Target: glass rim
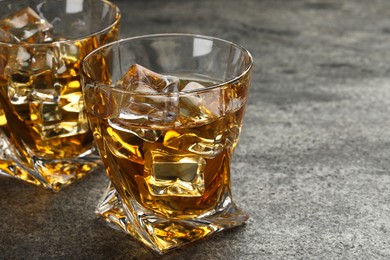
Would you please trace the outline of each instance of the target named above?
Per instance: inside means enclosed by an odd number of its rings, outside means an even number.
[[[199,34],[181,33],[162,33],[158,34],[150,34],[131,37],[121,39],[108,43],[104,45],[100,46],[89,53],[84,57],[81,63],[81,76],[87,78],[92,81],[96,82],[99,88],[108,88],[112,91],[120,93],[128,94],[132,94],[140,96],[164,96],[181,95],[193,93],[199,93],[206,92],[210,90],[219,88],[237,81],[241,78],[248,74],[251,70],[253,66],[254,61],[252,56],[248,50],[240,45],[233,42],[216,37],[203,35]],[[90,58],[94,55],[98,53],[102,50],[121,43],[141,39],[151,38],[174,37],[184,37],[188,37],[212,40],[216,40],[223,43],[233,46],[241,51],[249,60],[248,64],[239,75],[233,77],[223,81],[223,82],[213,84],[201,89],[188,90],[184,91],[170,92],[151,92],[153,93],[145,92],[131,91],[120,89],[115,88],[115,83],[107,84],[97,81],[89,76],[85,71],[85,65]]]
[[[72,43],[82,41],[86,39],[97,35],[102,34],[109,30],[118,24],[119,24],[121,17],[121,13],[119,7],[115,4],[107,0],[97,0],[106,4],[112,8],[112,10],[115,10],[115,19],[113,19],[112,23],[102,29],[85,35],[81,35],[80,37],[65,39],[56,40],[48,42],[38,43],[16,42],[15,43],[2,41],[0,39],[0,45],[17,46],[32,46],[30,47],[46,46],[55,45],[61,43]]]

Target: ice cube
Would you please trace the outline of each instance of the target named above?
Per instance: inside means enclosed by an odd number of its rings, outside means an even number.
[[[108,123],[112,128],[122,132],[129,133],[147,142],[155,142],[162,136],[162,132],[163,131],[154,129],[148,128],[143,128],[138,126],[134,126],[134,125],[131,120],[126,119],[122,118],[111,118],[113,119],[108,119]]]
[[[33,94],[35,89],[43,89],[49,86],[50,82],[50,76],[45,73],[37,75],[27,75],[23,73],[17,73],[17,72],[10,75],[7,89],[10,102],[15,105],[18,104],[26,104],[30,101],[34,100]],[[42,95],[46,95],[45,93]]]
[[[180,97],[180,113],[181,115],[186,117],[195,116],[199,111],[199,109],[203,102],[202,98],[199,95],[195,94],[185,94]],[[189,91],[202,89],[205,87],[200,84],[195,82],[190,82],[181,90],[184,91]]]
[[[58,103],[60,99],[60,95],[59,94],[56,90],[52,89],[33,89],[31,93],[30,98],[33,102],[39,103],[46,102],[54,103]]]
[[[8,96],[11,103],[15,105],[27,104],[32,100],[37,100],[32,95],[35,89],[52,89],[52,72],[46,61],[46,51],[42,48],[33,48],[29,46],[24,47],[20,46],[20,47],[11,49],[5,69],[6,74],[8,74]],[[42,93],[45,95],[48,93]]]
[[[190,82],[181,90],[184,92],[198,90],[198,92],[191,92],[180,95],[180,120],[186,122],[190,121],[194,121],[198,122],[204,120],[208,120],[214,118],[218,118],[221,113],[221,97],[219,88],[212,90],[206,90],[206,87],[199,83],[195,82]]]
[[[145,180],[152,195],[157,196],[171,196],[194,197],[202,196],[205,188],[204,177],[204,170],[206,162],[202,157],[168,149],[159,148],[153,149],[145,156],[145,167],[147,176]]]
[[[171,76],[167,76],[156,73],[137,64],[133,64],[126,73],[116,84],[119,88],[129,91],[144,92],[148,93],[165,92],[176,92],[178,88],[179,80],[178,78]]]
[[[201,84],[196,82],[190,81],[192,82],[187,83],[182,90],[183,91],[188,91],[199,90],[206,89],[204,88],[206,87]]]
[[[30,87],[32,81],[31,77],[27,76],[19,75],[15,74],[11,76],[12,82],[7,88],[8,96],[9,99],[12,104],[15,105],[27,104],[29,100],[32,90]]]
[[[39,86],[31,89],[29,94],[28,99],[30,106],[31,114],[31,118],[36,124],[45,125],[50,125],[63,119],[63,118],[59,101],[60,101],[60,95],[55,89],[51,88],[45,88],[47,87],[40,88]]]
[[[37,116],[38,116],[37,120],[38,120],[40,124],[44,125],[51,124],[55,122],[59,122],[62,118],[61,108],[57,102],[41,102],[36,105],[38,111]],[[32,114],[34,114],[33,112],[32,110]]]
[[[50,68],[53,72],[53,76],[57,78],[59,74],[63,74],[68,71],[67,70],[66,62],[66,58],[62,57],[65,56],[61,53],[60,46],[58,45],[54,45],[54,43],[52,47],[46,49],[44,56],[44,58],[42,54],[42,59],[41,64],[45,63],[46,66]],[[70,75],[69,71],[67,74],[68,77],[72,76],[76,76],[74,75]]]
[[[53,26],[44,19],[39,16],[34,10],[29,7],[26,7],[7,17],[2,19],[0,22],[0,35],[3,41],[18,42],[38,43],[49,42],[53,40],[52,30],[53,32]]]
[[[85,46],[78,44],[64,42],[60,42],[60,43],[53,45],[51,53],[48,52],[47,59],[48,61],[52,60],[52,64],[53,76],[64,88],[67,88],[67,82],[69,82],[71,77],[74,80],[79,78],[79,70],[81,61],[81,57],[86,55],[85,51],[90,50]],[[74,88],[81,88],[78,79],[77,83],[69,85],[69,87]]]
[[[5,69],[8,74],[19,74],[32,76],[41,74],[45,72],[50,72],[51,68],[52,62],[48,62],[48,53],[51,49],[40,48],[24,47],[20,46],[20,47],[12,49],[9,56],[8,62]]]
[[[137,119],[143,121],[150,121],[160,123],[170,123],[176,120],[178,112],[178,94],[177,94],[179,79],[175,77],[161,75],[147,69],[137,64],[131,66],[127,73],[116,83],[116,87],[127,91],[136,92],[138,93],[135,95],[124,95],[121,104],[122,113],[125,114],[132,115],[133,119]]]
[[[77,95],[81,93],[81,86],[79,78],[79,65],[80,60],[76,60],[72,53],[67,53],[67,51],[72,51],[72,48],[68,48],[69,44],[65,43],[60,43],[58,44],[52,44],[51,48],[47,50],[46,55],[46,64],[51,68],[53,85],[63,95],[72,95],[73,93],[77,93]],[[69,103],[77,104],[75,103],[78,102],[79,98],[71,97],[72,101],[69,100]],[[79,47],[75,47],[76,49]]]
[[[165,147],[177,150],[185,151],[196,154],[209,159],[213,158],[219,154],[223,149],[223,141],[224,136],[222,132],[218,133],[215,129],[215,136],[210,137],[204,136],[199,136],[203,133],[188,133],[181,134],[175,130],[169,130],[165,135],[163,143]]]

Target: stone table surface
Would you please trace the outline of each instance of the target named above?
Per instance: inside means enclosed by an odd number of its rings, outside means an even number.
[[[249,259],[390,259],[390,0],[218,0],[154,0],[136,1],[116,0],[122,11],[122,37],[153,33],[178,32],[210,35],[236,42],[250,50],[255,60],[250,97],[242,133],[233,161],[232,187],[234,200],[251,215],[246,226],[220,233],[203,241],[160,257],[125,234],[114,230],[102,223],[94,214],[94,207],[109,182],[102,168],[83,180],[55,194],[9,178],[0,177],[0,259]]]

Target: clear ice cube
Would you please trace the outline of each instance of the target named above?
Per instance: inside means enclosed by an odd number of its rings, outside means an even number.
[[[10,53],[7,64],[4,71],[10,76],[8,78],[9,82],[7,90],[10,102],[15,105],[26,104],[33,100],[40,99],[40,97],[32,95],[37,88],[45,92],[45,89],[52,88],[52,74],[50,66],[47,64],[46,51],[38,48],[36,49],[28,47],[22,47],[20,46]],[[49,93],[42,93],[43,97]]]
[[[21,46],[11,52],[5,69],[9,75],[8,94],[10,102],[14,105],[19,118],[30,119],[34,125],[34,129],[38,129],[42,139],[47,139],[57,137],[61,135],[63,137],[87,131],[85,125],[84,105],[81,91],[79,91],[80,84],[75,75],[68,75],[68,71],[66,67],[64,59],[59,46],[40,46]],[[68,91],[64,89],[70,84],[75,87]]]
[[[55,77],[59,74],[63,74],[63,73],[67,72],[66,59],[65,55],[61,52],[60,48],[62,47],[58,46],[60,45],[54,46],[54,44],[52,48],[47,48],[44,59],[42,58],[41,64],[45,63],[45,65],[51,69],[53,73],[54,78]]]
[[[31,112],[32,115],[36,114],[37,115],[37,119],[41,125],[50,125],[58,122],[63,119],[62,118],[61,108],[57,102],[40,102],[35,105],[36,109],[37,109],[36,113],[34,113],[33,108]]]
[[[131,66],[127,72],[116,84],[117,88],[138,93],[135,95],[126,95],[122,100],[122,113],[130,115],[135,119],[146,121],[151,121],[161,123],[167,123],[175,121],[178,113],[178,99],[177,95],[179,80],[177,77],[160,75],[137,64]]]
[[[209,90],[201,92],[207,88],[200,83],[194,82],[190,82],[181,90],[184,92],[189,91],[200,90],[196,93],[189,93],[180,95],[180,120],[185,122],[190,121],[194,121],[198,122],[204,120],[208,120],[211,118],[216,118],[220,116],[221,110],[221,97],[219,89]]]
[[[198,197],[203,195],[205,189],[204,176],[204,170],[206,162],[202,157],[177,151],[166,149],[162,149],[161,147],[157,149],[151,149],[151,152],[145,156],[145,169],[150,172],[145,179],[145,180],[152,195],[157,196],[171,196],[194,197]]]
[[[188,83],[183,87],[182,91],[187,91],[200,90],[205,89],[205,85],[204,87],[202,84],[195,82],[192,81]]]
[[[7,89],[9,99],[12,104],[15,105],[27,104],[29,102],[29,98],[31,94],[32,90],[30,86],[32,83],[32,79],[30,76],[26,75],[16,74],[12,74],[10,78],[10,83]]]
[[[152,71],[138,64],[133,64],[126,73],[116,84],[119,88],[129,91],[144,92],[148,93],[165,92],[174,92],[178,90],[179,79],[175,77],[162,75]]]
[[[16,50],[16,48],[11,51],[6,68],[6,72],[10,74],[19,74],[31,76],[35,76],[41,74],[45,72],[50,72],[52,65],[52,61],[48,62],[48,53],[51,49],[38,48],[36,49],[28,47],[18,47]]]
[[[54,89],[34,89],[31,94],[32,99],[36,101],[45,102],[52,102],[56,103],[58,102],[60,98],[60,94]]]
[[[147,142],[156,142],[162,135],[162,131],[149,128],[143,128],[138,126],[134,126],[134,124],[132,124],[130,120],[125,119],[121,118],[111,118],[113,119],[108,119],[108,122],[111,127],[119,131],[129,133]]]
[[[13,14],[5,18],[0,21],[0,40],[10,42],[19,42],[38,43],[49,42],[53,40],[53,26],[44,19],[39,16],[34,10],[29,7],[20,10]]]

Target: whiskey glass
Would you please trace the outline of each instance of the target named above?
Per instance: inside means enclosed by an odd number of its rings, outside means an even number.
[[[248,51],[239,45],[224,40],[206,36],[185,34],[157,34],[124,39],[103,46],[93,51],[82,62],[82,85],[87,114],[96,144],[110,181],[108,188],[98,204],[96,213],[113,226],[124,230],[160,254],[223,230],[244,224],[248,217],[233,201],[230,184],[230,167],[231,159],[239,138],[248,97],[251,70],[253,61]]]
[[[53,1],[33,0],[0,0],[0,72],[0,174],[22,180],[54,191],[58,191],[89,173],[98,167],[100,160],[93,142],[93,135],[88,125],[80,81],[80,67],[82,59],[90,52],[100,46],[118,39],[119,35],[120,11],[113,3],[103,0],[57,0]]]

